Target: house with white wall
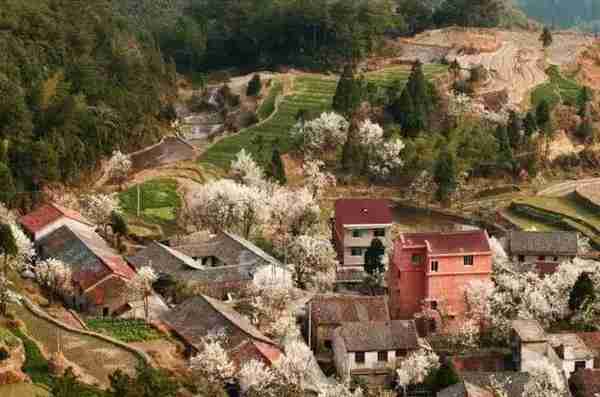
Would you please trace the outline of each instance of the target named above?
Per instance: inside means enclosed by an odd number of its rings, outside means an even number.
[[[521,264],[527,271],[530,266],[534,266],[539,273],[544,274],[549,274],[554,273],[559,265],[576,257],[578,253],[578,236],[577,232],[565,231],[552,231],[548,232],[526,231],[511,231],[508,237],[508,254],[513,262]]]
[[[94,224],[75,211],[65,208],[54,203],[48,203],[39,207],[33,211],[18,219],[18,221],[26,234],[35,242],[64,226],[79,225],[84,225],[93,228]]]
[[[414,320],[395,320],[397,321],[344,323],[333,331],[333,342],[334,360],[337,374],[341,379],[360,378],[370,384],[383,385],[389,384],[392,379],[396,362],[419,348],[419,341],[416,326]]]

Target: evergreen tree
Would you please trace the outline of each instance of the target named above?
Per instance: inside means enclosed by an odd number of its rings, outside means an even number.
[[[121,237],[128,235],[128,226],[123,216],[117,212],[113,212],[111,215],[111,225],[112,231],[116,238],[116,245],[119,250],[121,250]]]
[[[9,257],[12,257],[18,254],[18,247],[14,236],[11,228],[8,224],[2,223],[0,226],[0,251],[4,257],[4,263],[2,271],[5,276],[6,274],[8,262]]]
[[[587,272],[582,272],[573,287],[570,293],[569,298],[569,306],[570,310],[575,311],[580,310],[583,304],[587,301],[591,302],[595,299],[596,295],[593,282]]]
[[[51,394],[52,397],[97,397],[105,395],[101,391],[90,386],[85,385],[78,380],[77,376],[75,376],[71,367],[69,367],[62,376],[54,378],[52,383]]]
[[[461,69],[460,65],[457,60],[458,59],[454,59],[450,64],[448,69],[450,73],[455,80],[459,78],[460,76]]]
[[[353,68],[350,64],[346,65],[338,83],[333,100],[332,107],[334,111],[347,117],[351,116],[361,103],[361,91],[360,82],[355,77]]]
[[[514,161],[513,152],[511,147],[507,130],[507,127],[503,125],[498,125],[496,132],[496,138],[498,142],[498,163],[504,167],[512,168]]]
[[[435,193],[435,196],[438,201],[446,201],[457,188],[457,167],[456,160],[454,155],[446,145],[440,152],[434,166],[434,181],[437,183],[438,187]]]
[[[583,118],[581,123],[580,124],[577,129],[577,136],[584,140],[589,140],[594,138],[594,128],[593,123],[590,116],[586,114]]]
[[[538,127],[545,133],[547,133],[551,127],[551,116],[550,105],[546,99],[542,99],[536,108],[536,123]]]
[[[375,275],[378,273],[382,273],[385,269],[383,262],[383,257],[385,253],[385,247],[380,239],[374,238],[365,253],[365,263],[364,268],[366,272],[370,275]]]
[[[56,181],[59,176],[58,161],[58,157],[56,152],[52,145],[44,141],[39,141],[32,144],[31,151],[31,169],[32,181],[39,186]]]
[[[260,75],[256,73],[249,82],[247,88],[246,95],[249,96],[257,96],[261,93],[262,85]]]
[[[178,395],[179,385],[174,381],[170,379],[164,371],[156,369],[144,364],[139,364],[136,370],[136,376],[132,377],[119,370],[109,376],[110,382],[110,387],[107,392],[107,397],[153,397],[157,396],[166,397],[174,397]],[[224,393],[216,393],[215,396],[224,396]],[[200,393],[205,390],[199,390]]]
[[[507,126],[507,131],[510,144],[512,148],[516,149],[520,146],[522,138],[523,126],[523,122],[518,114],[513,109],[509,113],[509,118]]]
[[[16,193],[16,189],[14,181],[12,175],[11,171],[6,164],[0,162],[0,202],[7,204],[15,197]]]
[[[553,42],[553,38],[551,30],[546,26],[545,26],[541,34],[539,39],[542,43],[543,47],[546,48],[550,46]]]
[[[287,182],[284,165],[281,159],[281,155],[278,149],[276,148],[272,151],[272,155],[270,167],[266,168],[268,169],[267,176],[275,180],[281,184],[281,185],[285,185]]]
[[[342,157],[341,162],[343,171],[347,173],[353,173],[361,171],[362,165],[364,163],[363,154],[359,143],[357,134],[358,128],[357,122],[354,120],[350,126],[347,140],[344,144],[342,151]]]
[[[421,62],[418,59],[414,64],[408,81],[399,99],[392,104],[392,112],[397,120],[408,134],[413,136],[429,127],[429,119],[433,105],[433,97],[432,88],[426,80],[423,71]]]
[[[524,131],[527,137],[530,137],[538,130],[536,118],[533,112],[528,112],[523,122],[523,125]]]
[[[425,380],[424,384],[430,387],[432,391],[438,392],[448,387],[456,384],[460,382],[460,379],[451,361],[445,360],[438,369],[432,372]]]
[[[586,115],[588,102],[589,103],[592,99],[592,92],[590,88],[586,86],[583,86],[579,91],[577,98],[577,102],[578,112],[579,116],[583,117]]]

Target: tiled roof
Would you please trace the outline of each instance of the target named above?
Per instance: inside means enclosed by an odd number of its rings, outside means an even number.
[[[242,367],[244,363],[254,360],[262,362],[270,366],[277,362],[281,357],[283,353],[278,347],[255,340],[248,340],[243,342],[232,350],[230,353],[230,357],[232,361],[238,368]]]
[[[595,356],[594,352],[590,349],[578,335],[573,333],[566,333],[562,334],[548,334],[548,339],[550,344],[554,349],[559,357],[566,360],[584,360],[593,359]]]
[[[111,276],[98,283],[98,285],[88,291],[84,294],[88,299],[96,305],[101,305],[116,301],[124,300],[124,298],[127,293],[128,286],[126,281],[121,278],[115,276]]]
[[[578,250],[577,245],[577,233],[565,231],[538,232],[511,231],[509,237],[509,251],[514,255],[555,255],[559,256],[564,255],[576,255]]]
[[[63,217],[69,218],[76,221],[92,226],[93,224],[78,213],[53,203],[45,204],[19,219],[19,223],[30,233],[35,233],[52,223]]]
[[[173,275],[181,272],[185,279],[187,274],[203,268],[203,267],[190,257],[174,249],[165,246],[157,242],[151,242],[148,246],[138,252],[133,256],[127,257],[128,262],[137,269],[146,266],[151,266],[157,273],[169,274]]]
[[[575,372],[571,377],[571,383],[577,392],[576,395],[583,397],[597,397],[600,393],[600,369],[585,369]]]
[[[411,246],[423,246],[427,248],[431,255],[460,254],[475,253],[491,253],[491,250],[487,234],[484,230],[469,230],[471,231],[449,232],[415,233],[403,233],[395,243],[398,248],[397,252],[400,254],[401,248]]]
[[[585,332],[581,333],[576,333],[579,337],[588,347],[589,348],[593,350],[598,353],[598,358],[600,358],[600,332]]]
[[[388,200],[384,199],[340,199],[335,202],[335,216],[336,226],[338,230],[342,230],[344,225],[382,224],[391,224],[393,221],[393,215],[390,207],[392,203]]]
[[[336,295],[317,295],[310,301],[311,315],[311,320],[318,324],[339,324],[347,322],[389,321],[390,317],[387,300],[386,296],[337,295]]]
[[[519,337],[522,342],[540,342],[547,341],[547,337],[544,331],[536,320],[512,320],[512,327]]]
[[[454,385],[442,390],[437,393],[437,397],[487,397],[490,390],[491,382],[492,376],[503,385],[504,383],[507,397],[522,397],[524,392],[524,386],[529,381],[530,375],[525,372],[465,372],[461,374],[463,380],[458,384]]]
[[[191,345],[200,351],[202,340],[208,333],[223,329],[227,334],[227,348],[231,349],[250,339],[257,340],[270,345],[276,344],[266,337],[246,319],[226,304],[203,295],[190,298],[163,316],[162,320],[167,324]]]
[[[355,283],[363,281],[367,274],[364,270],[358,269],[338,269],[336,273],[336,282],[340,283],[349,282]]]
[[[391,350],[401,349],[406,350],[413,350],[418,348],[418,337],[415,322],[412,320],[394,320],[396,321],[374,322],[360,322],[344,323],[333,332],[343,339],[347,351],[356,352]]]

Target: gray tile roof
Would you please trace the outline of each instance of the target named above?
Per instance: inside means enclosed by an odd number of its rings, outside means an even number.
[[[225,331],[227,338],[226,348],[232,348],[249,339],[254,339],[272,345],[276,345],[273,341],[266,337],[245,318],[223,302],[201,295],[189,299],[164,315],[161,319],[182,337],[189,344],[199,350],[202,348],[202,340],[207,334],[221,330]]]
[[[529,379],[529,374],[524,372],[464,372],[462,375],[462,382],[444,389],[437,393],[437,397],[470,397],[467,393],[467,388],[475,387],[489,390],[490,382],[492,376],[502,384],[505,384],[505,390],[507,393],[508,397],[522,397],[525,385]]]
[[[320,294],[313,297],[310,302],[311,317],[315,324],[339,324],[347,322],[371,322],[375,321],[379,322],[388,321],[391,319],[388,306],[388,301],[386,296],[374,296],[331,294]]]
[[[513,320],[511,325],[513,329],[518,335],[522,342],[543,342],[548,340],[547,336],[545,332],[540,325],[538,321],[534,320]]]
[[[509,250],[512,255],[540,255],[573,256],[577,254],[577,233],[564,231],[542,232],[511,231],[509,237]]]
[[[418,337],[415,322],[412,320],[394,320],[396,321],[374,322],[360,322],[344,323],[333,332],[343,339],[347,350],[351,352],[360,352],[392,350],[402,349],[405,350],[413,350],[418,348]]]

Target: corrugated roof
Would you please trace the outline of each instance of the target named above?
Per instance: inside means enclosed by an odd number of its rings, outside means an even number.
[[[401,254],[401,248],[409,246],[425,246],[429,250],[430,255],[463,254],[474,253],[491,253],[491,250],[487,234],[484,230],[469,230],[471,231],[447,232],[415,233],[403,233],[400,238],[395,241],[397,255]]]
[[[83,223],[89,226],[93,226],[93,223],[84,218],[81,214],[53,203],[49,203],[43,205],[35,210],[24,216],[19,219],[19,222],[29,233],[34,234],[50,224],[58,220],[62,217],[66,217],[73,220]]]
[[[344,225],[382,224],[390,224],[394,221],[391,209],[392,201],[385,199],[340,199],[335,202],[335,220],[337,230],[342,230]]]
[[[560,255],[572,256],[577,255],[578,250],[577,243],[577,233],[567,231],[535,232],[511,231],[509,237],[509,250],[514,255],[551,255],[562,256]]]
[[[384,351],[401,349],[406,350],[414,350],[418,348],[418,338],[416,326],[414,320],[394,320],[396,321],[374,322],[360,322],[344,323],[333,332],[343,339],[346,349],[351,352]]]

